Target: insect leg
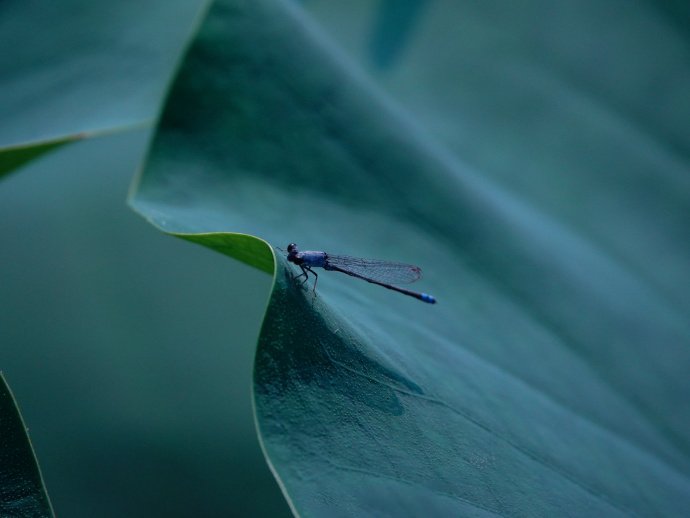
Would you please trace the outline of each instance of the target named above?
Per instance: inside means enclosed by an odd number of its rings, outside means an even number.
[[[302,265],[299,265],[299,266],[303,273],[297,276],[296,278],[300,278],[303,274],[305,278],[303,282],[302,280],[302,284],[306,283],[308,279],[308,275],[307,270],[310,270],[309,267],[306,267]]]
[[[313,291],[315,294],[316,287],[318,280],[318,274],[311,269],[311,268],[307,266],[306,268],[310,273],[314,275],[315,279],[314,285],[313,287]]]

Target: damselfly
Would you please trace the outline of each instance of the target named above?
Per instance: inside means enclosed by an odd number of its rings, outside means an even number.
[[[318,280],[318,274],[313,271],[312,267],[320,267],[326,270],[340,272],[415,298],[424,302],[432,304],[436,304],[436,299],[431,295],[402,288],[394,285],[413,283],[421,278],[421,269],[417,266],[380,260],[374,260],[331,254],[321,251],[299,251],[296,243],[290,243],[287,248],[287,260],[299,266],[302,272],[297,278],[304,276],[304,282],[308,281],[309,273],[315,276],[314,291]]]

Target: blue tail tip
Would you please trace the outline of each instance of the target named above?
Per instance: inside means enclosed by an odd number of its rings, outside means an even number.
[[[421,300],[428,303],[433,304],[434,304],[437,302],[435,298],[431,295],[424,293],[422,293],[421,296]]]

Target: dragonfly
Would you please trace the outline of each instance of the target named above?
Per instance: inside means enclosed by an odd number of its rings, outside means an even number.
[[[319,267],[329,271],[336,271],[397,292],[430,304],[434,304],[438,301],[431,295],[403,288],[395,285],[413,283],[421,278],[422,272],[419,266],[382,260],[366,259],[348,256],[331,254],[321,251],[300,251],[295,243],[290,243],[287,248],[287,260],[300,268],[302,273],[295,278],[305,277],[303,283],[307,282],[310,273],[315,277],[313,289],[315,293],[318,275],[312,268]]]

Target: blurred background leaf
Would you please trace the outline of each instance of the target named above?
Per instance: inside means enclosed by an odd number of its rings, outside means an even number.
[[[0,177],[20,168],[32,160],[59,147],[71,142],[76,139],[68,136],[67,138],[59,139],[55,141],[41,142],[34,142],[26,146],[10,147],[0,150]]]
[[[0,142],[0,171],[8,172],[22,166],[20,174],[6,176],[0,184],[0,218],[4,244],[0,248],[0,365],[12,380],[14,392],[21,403],[55,508],[60,516],[277,516],[290,514],[260,452],[251,411],[251,365],[270,282],[266,275],[158,234],[125,206],[126,191],[151,135],[137,128],[155,118],[167,83],[184,45],[202,15],[202,2],[186,1],[102,4],[71,0],[54,6],[39,2],[4,1],[1,9]],[[54,148],[49,142],[71,141],[74,137],[134,128],[130,131]]]
[[[0,511],[3,516],[53,516],[49,499],[44,488],[41,475],[27,432],[19,410],[3,375],[0,372]]]
[[[271,282],[266,274],[156,232],[123,203],[133,171],[141,159],[148,133],[140,132],[78,142],[32,162],[19,173],[7,177],[0,188],[0,230],[4,240],[0,252],[0,360],[23,411],[56,513],[67,516],[169,516],[288,515],[287,508],[259,450],[251,409],[251,371],[256,341]]]
[[[95,3],[73,0],[53,4],[34,0],[10,0],[2,3],[0,22],[0,90],[2,94],[0,101],[0,147],[40,141],[51,141],[84,132],[93,133],[151,122],[157,113],[168,81],[181,52],[196,23],[202,18],[205,2],[198,0],[151,1],[144,4],[130,0],[112,3]]]
[[[441,303],[433,308],[370,286],[331,276],[321,280],[319,298],[299,294],[281,261],[254,368],[256,409],[265,449],[293,507],[303,514],[512,514],[536,515],[683,514],[689,503],[688,463],[690,416],[684,403],[690,393],[687,288],[689,187],[686,174],[686,98],[688,71],[682,38],[649,3],[631,10],[613,1],[549,7],[537,2],[507,10],[503,4],[409,3],[395,38],[381,37],[393,4],[361,2],[336,7],[326,2],[304,2],[320,25],[298,5],[283,1],[233,2],[215,3],[176,81],[145,169],[131,202],[156,225],[169,232],[246,232],[283,246],[290,241],[332,252],[404,260],[427,266],[425,284]],[[664,109],[650,110],[645,107],[650,77]],[[340,42],[335,47],[324,28]]]

